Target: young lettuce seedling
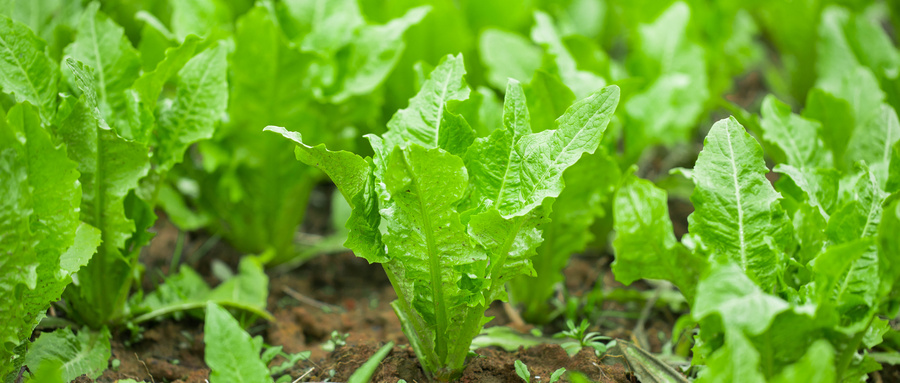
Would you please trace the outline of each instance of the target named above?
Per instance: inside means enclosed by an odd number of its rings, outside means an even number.
[[[452,110],[469,96],[462,55],[446,57],[434,70],[417,95],[388,122],[388,131],[383,136],[367,135],[375,154],[367,159],[348,152],[331,152],[322,145],[312,147],[304,144],[299,133],[272,126],[265,128],[297,142],[296,158],[327,173],[354,210],[347,224],[349,231],[346,245],[368,261],[382,264],[399,298],[392,305],[425,371],[434,379],[446,381],[461,375],[471,341],[491,318],[483,316],[492,301],[506,298],[505,284],[515,276],[536,274],[529,259],[541,241],[541,226],[546,223],[553,202],[563,189],[562,173],[583,155],[595,152],[620,97],[616,86],[604,87],[572,105],[557,121],[558,129],[532,133],[524,93],[519,83],[510,79],[503,109],[503,129],[495,130],[489,137],[476,139],[472,126]]]

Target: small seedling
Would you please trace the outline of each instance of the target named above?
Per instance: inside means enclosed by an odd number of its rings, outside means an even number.
[[[530,373],[527,367],[524,363],[517,359],[514,363],[516,374],[523,380],[527,383],[531,383]]]
[[[322,349],[328,352],[331,352],[340,347],[346,345],[346,340],[349,336],[349,334],[342,334],[335,329],[331,334],[331,338],[320,346]]]
[[[555,335],[554,338],[569,338],[574,340],[560,344],[567,352],[570,356],[575,354],[580,351],[583,347],[589,347],[593,348],[598,356],[606,351],[608,345],[602,342],[612,339],[601,335],[597,332],[587,332],[590,325],[586,320],[582,320],[578,326],[575,326],[573,321],[567,319],[567,324],[568,330],[565,330]]]
[[[514,363],[516,374],[523,380],[527,383],[531,383],[531,376],[527,366],[522,362],[520,360],[516,360]],[[550,378],[547,383],[554,383],[558,381],[567,370],[564,368],[559,368],[551,374]],[[535,376],[535,379],[539,382],[541,382],[541,378],[539,376]]]

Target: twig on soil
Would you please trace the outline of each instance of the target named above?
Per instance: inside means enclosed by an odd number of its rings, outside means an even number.
[[[316,368],[312,367],[310,369],[305,372],[299,377],[293,381],[291,382],[293,383],[297,383],[299,382],[310,374],[310,373]]]
[[[346,311],[342,307],[321,302],[303,295],[290,287],[284,286],[282,289],[283,292],[300,302],[315,307],[324,311],[329,310],[340,312]]]
[[[151,380],[151,383],[155,383],[155,381],[147,365],[144,361],[140,359],[136,352],[135,351],[134,355],[137,361],[141,363],[144,367],[147,373]]]

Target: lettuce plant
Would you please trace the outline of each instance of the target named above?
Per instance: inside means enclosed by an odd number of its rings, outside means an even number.
[[[690,232],[678,242],[667,218],[666,193],[648,181],[628,176],[615,199],[616,259],[612,267],[617,279],[627,284],[639,278],[667,279],[680,288],[691,304],[692,316],[701,325],[692,363],[707,365],[699,381],[767,381],[845,381],[858,380],[879,366],[861,350],[877,346],[889,328],[887,319],[897,315],[895,286],[900,276],[896,229],[898,220],[897,189],[874,169],[891,169],[899,159],[892,148],[900,135],[896,113],[885,104],[867,131],[855,131],[850,141],[868,143],[846,154],[859,160],[853,170],[842,172],[834,167],[833,152],[825,148],[820,122],[792,114],[789,107],[771,98],[763,104],[763,138],[773,144],[784,160],[773,169],[783,175],[773,186],[768,179],[762,148],[734,118],[717,122],[709,132],[694,169],[684,171],[696,184],[691,199],[695,209],[688,219]]]
[[[74,204],[75,219],[97,238],[79,245],[94,256],[82,260],[88,264],[81,268],[79,263],[62,265],[76,272],[64,294],[71,317],[94,328],[121,321],[126,315],[125,303],[140,268],[137,258],[141,249],[153,237],[147,230],[155,221],[154,209],[159,182],[182,157],[189,145],[212,135],[227,100],[225,46],[190,35],[180,47],[172,48],[153,70],[143,71],[140,57],[120,27],[99,10],[99,3],[91,3],[80,14],[72,43],[64,47],[62,64],[51,59],[42,40],[22,24],[2,16],[5,57],[0,65],[0,87],[18,100],[35,106],[36,120],[29,106],[17,106],[10,110],[11,116],[22,116],[14,126],[31,123],[51,133],[52,142],[65,144],[63,152],[75,167],[62,181],[73,175],[78,179],[67,186],[77,188],[64,200]],[[68,273],[39,273],[39,287],[56,279],[68,282]],[[72,239],[71,235],[59,232],[60,245]],[[59,170],[67,169],[69,163],[56,159]],[[42,267],[56,267],[50,259]],[[170,83],[174,93],[163,92]]]
[[[354,149],[360,131],[373,131],[381,113],[381,84],[392,71],[405,47],[404,32],[428,14],[428,7],[416,8],[383,25],[365,22],[355,0],[325,2],[319,18],[312,18],[311,3],[295,1],[255,6],[237,19],[234,32],[234,50],[228,58],[230,71],[228,121],[211,140],[199,145],[197,153],[172,175],[172,189],[167,189],[163,205],[174,221],[185,230],[206,227],[225,238],[240,251],[260,254],[271,249],[269,264],[289,262],[298,255],[296,234],[305,214],[311,191],[325,177],[320,171],[292,160],[289,143],[270,135],[260,134],[259,127],[273,124],[303,131],[309,139],[343,149]]]
[[[489,137],[477,139],[467,121],[452,109],[467,99],[470,91],[463,78],[465,72],[461,55],[446,57],[431,73],[416,96],[388,122],[388,130],[383,136],[367,135],[375,154],[369,159],[347,152],[328,151],[323,144],[315,147],[304,144],[301,134],[278,127],[265,128],[297,142],[296,158],[322,170],[330,176],[353,209],[347,225],[350,231],[346,245],[362,258],[382,264],[399,298],[392,305],[425,371],[436,380],[449,380],[461,374],[470,343],[489,319],[483,314],[493,300],[506,300],[505,283],[518,275],[534,275],[530,258],[541,241],[541,232],[555,199],[563,189],[562,173],[584,154],[595,152],[618,101],[618,87],[601,88],[573,105],[558,120],[558,129],[532,133],[524,92],[518,82],[510,81],[503,109],[504,128],[494,131]]]

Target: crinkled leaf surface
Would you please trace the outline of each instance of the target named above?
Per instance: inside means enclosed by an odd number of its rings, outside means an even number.
[[[0,307],[0,321],[3,335],[0,339],[0,362],[7,364],[15,346],[28,338],[52,302],[57,301],[65,288],[71,281],[70,276],[88,261],[99,243],[99,236],[95,228],[79,223],[79,205],[81,201],[81,190],[75,163],[67,158],[65,146],[57,146],[43,126],[37,109],[28,104],[18,104],[10,110],[6,121],[0,122],[0,142],[4,148],[0,154],[1,181],[4,192],[3,213],[0,219],[4,226],[0,248],[4,255],[0,265],[0,289],[8,299]],[[6,369],[0,371],[0,375],[5,375]]]
[[[141,65],[137,50],[133,48],[129,40],[124,34],[124,30],[99,10],[100,4],[95,2],[90,4],[81,17],[78,27],[78,33],[74,42],[65,49],[65,55],[81,62],[94,69],[92,73],[98,94],[98,101],[100,110],[104,118],[111,121],[114,113],[124,107],[125,98],[123,94],[138,77]]]
[[[698,235],[709,248],[713,259],[729,260],[736,263],[765,291],[771,291],[783,266],[783,253],[791,236],[790,223],[778,200],[780,196],[765,177],[767,171],[760,146],[733,117],[715,123],[707,136],[692,175],[696,187],[691,197],[695,210],[689,217],[689,226],[691,234]]]
[[[447,110],[446,103],[451,100],[460,101],[468,99],[470,91],[463,77],[465,70],[462,55],[446,57],[434,70],[416,95],[410,99],[408,108],[397,111],[387,124],[389,131],[383,136],[387,150],[397,145],[417,144],[425,148],[442,148],[455,154],[463,152],[474,140],[474,131],[458,116]]]
[[[616,258],[612,265],[617,280],[627,285],[641,278],[670,280],[679,288],[690,302],[694,300],[697,281],[708,266],[706,260],[692,252],[676,240],[669,216],[666,192],[647,181],[630,174],[616,192],[613,206],[615,237],[613,244]]]
[[[158,134],[158,141],[155,152],[160,171],[166,171],[181,160],[187,147],[195,142],[212,137],[216,124],[224,114],[228,101],[226,48],[222,45],[217,45],[198,54],[188,61],[178,73],[177,93],[172,106],[161,113]]]
[[[0,89],[13,94],[18,102],[27,101],[39,107],[41,116],[44,121],[49,121],[56,112],[57,102],[57,88],[60,74],[57,66],[45,53],[45,43],[36,36],[28,27],[5,16],[0,15]]]

